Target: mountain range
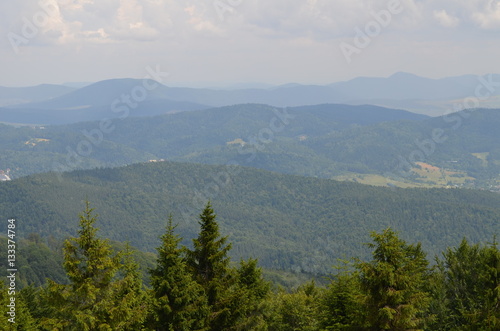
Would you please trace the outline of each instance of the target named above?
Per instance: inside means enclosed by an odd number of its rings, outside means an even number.
[[[11,169],[12,178],[45,171],[66,171],[123,165],[161,159],[184,162],[218,164],[231,163],[290,174],[347,180],[376,185],[439,187],[471,187],[498,190],[500,183],[500,158],[499,137],[500,111],[493,109],[470,110],[434,118],[405,111],[372,106],[355,106],[330,104],[300,107],[280,108],[256,104],[246,104],[141,118],[129,118],[46,127],[26,127],[1,126],[0,169]]]
[[[429,79],[406,73],[397,73],[387,78],[363,77],[322,86],[318,85],[287,84],[268,88],[248,88],[221,90],[217,89],[170,87],[152,81],[132,79],[116,79],[98,82],[78,89],[65,86],[43,85],[25,88],[12,88],[0,87],[0,122],[43,125],[56,124],[65,124],[119,117],[118,106],[130,108],[129,116],[133,117],[158,115],[173,112],[195,110],[246,103],[258,103],[281,107],[289,107],[328,103],[337,103],[356,105],[369,104],[402,109],[424,114],[436,116],[455,110],[455,105],[462,103],[466,97],[475,97],[478,87],[486,84],[485,88],[490,90],[488,98],[481,99],[478,106],[493,107],[500,105],[500,91],[496,88],[500,79],[498,74],[487,75],[480,77],[468,75],[438,79]]]

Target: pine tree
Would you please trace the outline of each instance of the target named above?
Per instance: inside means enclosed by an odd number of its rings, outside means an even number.
[[[97,229],[93,226],[97,218],[87,200],[85,210],[80,216],[80,225],[79,236],[65,241],[64,246],[64,268],[70,281],[69,285],[59,284],[50,280],[43,297],[51,309],[48,317],[42,319],[41,325],[48,330],[124,330],[138,327],[140,318],[133,311],[143,311],[143,302],[137,303],[136,294],[142,299],[141,288],[138,278],[133,271],[135,267],[131,264],[121,265],[122,253],[114,253],[107,240],[99,239],[96,235]],[[119,271],[125,268],[125,279],[115,279]]]
[[[237,284],[236,271],[229,266],[230,260],[227,256],[232,244],[226,244],[227,237],[220,237],[219,228],[214,211],[208,202],[200,216],[199,224],[201,228],[198,238],[193,239],[193,250],[187,250],[187,260],[195,279],[204,289],[207,295],[208,304],[210,309],[209,324],[211,330],[229,330],[233,328],[236,322],[237,317],[239,294]]]
[[[158,254],[156,269],[150,270],[152,290],[154,301],[153,307],[154,315],[152,326],[155,330],[181,331],[202,330],[205,328],[208,310],[205,294],[202,287],[197,282],[193,280],[191,273],[188,272],[182,249],[178,247],[181,238],[174,234],[175,227],[172,223],[172,217],[170,216],[168,222],[166,233],[161,236],[162,245],[157,248]]]
[[[132,257],[133,251],[127,242],[123,256],[123,260],[119,270],[120,278],[112,283],[113,291],[113,298],[114,306],[109,310],[110,324],[113,330],[140,330],[146,319],[150,306],[149,298],[143,287],[142,279],[138,270],[139,266]]]
[[[369,244],[369,247],[374,248],[372,262],[358,262],[357,267],[360,272],[361,287],[365,295],[365,301],[367,312],[368,324],[374,329],[400,330],[417,329],[423,326],[424,322],[423,316],[430,302],[429,294],[423,291],[428,263],[420,245],[407,245],[403,240],[399,239],[395,232],[390,229],[385,229],[382,234],[372,233],[372,237],[376,244]]]
[[[3,280],[0,280],[0,311],[1,315],[0,324],[0,330],[37,330],[36,321],[31,315],[25,299],[18,290],[10,290],[5,284]],[[13,310],[10,309],[13,305]]]
[[[232,308],[232,314],[235,318],[234,329],[239,330],[262,330],[266,327],[265,316],[268,310],[267,299],[270,292],[270,284],[262,278],[262,269],[258,267],[256,259],[250,259],[247,261],[241,260],[239,268],[237,270],[237,291],[239,292],[235,307]]]
[[[360,287],[359,276],[357,272],[353,272],[349,270],[343,270],[335,275],[321,300],[320,317],[322,328],[328,330],[359,330],[363,328],[364,318],[364,309],[359,299],[360,293]]]
[[[457,248],[448,248],[444,255],[444,266],[443,275],[447,301],[449,329],[494,330],[500,329],[500,251],[496,241],[483,248],[477,245],[470,245],[465,238]]]
[[[271,312],[267,318],[268,329],[275,331],[314,331],[319,330],[319,318],[318,305],[321,295],[313,281],[301,286],[291,293],[287,293],[281,290],[276,293],[269,299],[271,308]]]

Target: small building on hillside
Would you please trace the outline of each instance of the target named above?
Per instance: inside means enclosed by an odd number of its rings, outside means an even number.
[[[9,181],[12,179],[9,176],[10,169],[7,169],[7,171],[0,170],[0,181]]]

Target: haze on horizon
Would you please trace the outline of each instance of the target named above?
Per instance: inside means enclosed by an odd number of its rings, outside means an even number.
[[[90,82],[120,77],[144,78],[148,73],[146,68],[159,68],[170,75],[163,83],[221,85],[242,82],[324,84],[365,76],[386,77],[401,71],[432,78],[473,74],[497,73],[500,45],[497,40],[500,29],[500,0],[422,0],[393,0],[377,2],[366,0],[278,0],[274,1],[218,0],[211,1],[137,0],[22,0],[14,2],[2,1],[0,7],[0,86],[26,86],[48,83],[56,84],[79,81]]]

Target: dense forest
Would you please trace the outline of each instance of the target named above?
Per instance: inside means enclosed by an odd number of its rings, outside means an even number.
[[[79,171],[61,174],[39,174],[0,183],[0,219],[16,217],[19,226],[18,237],[26,239],[34,232],[44,238],[63,239],[73,234],[73,224],[69,222],[81,209],[82,200],[92,199],[102,218],[101,228],[103,236],[114,241],[130,241],[131,245],[143,251],[154,253],[157,237],[164,227],[165,215],[171,214],[179,221],[178,232],[184,239],[183,244],[188,246],[197,233],[197,213],[209,199],[218,211],[221,228],[234,244],[231,257],[235,259],[258,258],[262,266],[273,269],[321,274],[328,273],[331,265],[339,258],[354,256],[366,258],[368,253],[358,244],[370,241],[369,233],[390,227],[400,232],[404,240],[420,241],[427,252],[432,256],[439,254],[449,246],[457,245],[464,236],[472,242],[483,243],[500,230],[500,195],[485,191],[450,189],[414,189],[384,188],[331,180],[287,175],[249,168],[165,162],[155,162],[116,168]]]
[[[403,111],[370,106],[322,105],[279,109],[271,106],[250,104],[135,119],[117,119],[112,122],[89,122],[60,126],[16,128],[3,125],[0,134],[2,141],[0,163],[4,169],[10,168],[14,178],[34,173],[50,171],[65,171],[122,165],[150,160],[166,159],[173,161],[219,164],[231,163],[291,174],[346,180],[360,180],[364,183],[379,185],[442,187],[450,186],[500,189],[497,131],[490,129],[500,122],[499,110],[481,109],[432,118]],[[433,165],[438,171],[428,174],[417,162]]]
[[[172,161],[217,164],[231,163],[284,173],[325,178],[355,178],[359,175],[377,175],[387,179],[378,185],[386,185],[390,179],[397,185],[410,184],[414,185],[476,187],[491,189],[500,188],[499,167],[498,130],[493,129],[500,124],[500,111],[493,109],[474,109],[435,118],[431,118],[403,111],[370,106],[322,105],[288,108],[279,108],[263,105],[248,104],[152,117],[116,119],[108,122],[88,122],[69,125],[41,127],[14,127],[1,125],[0,136],[2,142],[0,164],[3,170],[10,168],[13,177],[48,171],[66,171],[123,165],[155,159],[164,159]],[[418,161],[440,168],[436,179],[425,172],[418,172]]]
[[[259,133],[262,129],[267,132],[263,139],[270,141],[290,157],[298,152],[307,153],[293,162],[300,162],[284,172],[298,168],[291,173],[300,173],[307,169],[307,158],[311,158],[312,163],[323,161],[316,166],[325,166],[333,161],[329,158],[322,158],[312,150],[296,143],[299,136],[314,137],[348,129],[355,126],[364,126],[387,121],[412,120],[424,119],[427,117],[403,111],[370,106],[323,105],[282,109],[265,105],[248,104],[224,107],[200,111],[184,112],[152,117],[114,119],[106,122],[86,122],[69,125],[52,126],[16,127],[1,124],[0,137],[3,143],[1,147],[0,164],[5,168],[11,168],[14,177],[46,171],[64,171],[102,166],[115,166],[161,158],[172,160],[223,164],[238,155],[240,144],[231,142],[240,140],[248,145],[240,158],[248,159],[247,150],[258,147],[260,152],[264,151],[258,146],[270,144],[259,142]],[[261,168],[270,168],[266,164],[256,160],[256,162],[244,162],[249,166],[256,165]],[[269,137],[269,129],[275,137]],[[278,162],[282,166],[286,165],[282,162]]]
[[[465,238],[457,247],[448,247],[431,265],[420,243],[406,243],[391,227],[371,234],[371,242],[364,246],[372,255],[367,259],[354,258],[338,263],[331,271],[327,286],[319,286],[314,282],[307,282],[287,292],[264,279],[257,260],[249,259],[233,263],[228,255],[233,245],[220,231],[216,214],[210,203],[206,204],[198,218],[198,233],[189,247],[180,244],[182,239],[177,233],[175,220],[171,215],[164,221],[164,230],[157,247],[154,262],[147,270],[148,285],[146,286],[130,245],[126,244],[117,249],[99,235],[99,218],[88,202],[79,217],[79,228],[75,236],[65,240],[61,248],[61,258],[64,274],[50,276],[46,284],[39,286],[28,284],[21,289],[17,288],[12,273],[6,284],[0,281],[0,299],[4,318],[0,320],[2,330],[283,330],[494,330],[500,328],[500,317],[498,289],[500,269],[500,250],[494,237],[487,245],[470,244]]]

